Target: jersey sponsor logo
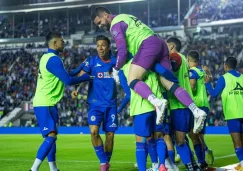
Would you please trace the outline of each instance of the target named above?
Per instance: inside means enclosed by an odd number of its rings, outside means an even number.
[[[118,126],[114,123],[113,123],[108,127],[116,128]]]
[[[91,121],[96,121],[96,117],[95,116],[91,116]]]
[[[44,131],[48,130],[48,128],[46,127],[44,127],[43,130]]]
[[[238,90],[242,91],[243,89],[243,87],[237,82],[235,83],[237,84],[236,87],[232,90]]]
[[[239,84],[241,83],[236,82],[236,87],[228,93],[230,94],[228,95],[243,95],[243,87]]]
[[[112,74],[109,72],[98,72],[97,75],[98,78],[112,78]]]

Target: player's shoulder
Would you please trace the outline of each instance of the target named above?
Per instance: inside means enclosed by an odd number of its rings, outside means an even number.
[[[115,56],[111,55],[110,54],[110,59],[111,63],[115,65],[116,64],[116,60],[117,60]]]
[[[86,66],[91,65],[93,65],[96,61],[97,63],[97,56],[91,56],[87,57],[85,61],[84,61]]]

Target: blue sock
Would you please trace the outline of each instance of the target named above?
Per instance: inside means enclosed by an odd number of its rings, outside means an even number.
[[[187,144],[185,143],[179,146],[176,145],[177,152],[180,156],[183,163],[184,164],[192,163],[191,162],[191,151]]]
[[[56,144],[55,142],[52,146],[51,150],[50,151],[47,156],[48,158],[48,162],[52,162],[56,161]]]
[[[147,159],[146,150],[146,143],[138,142],[136,142],[136,157],[137,163],[139,170],[140,171],[146,171],[146,157]]]
[[[99,159],[101,164],[104,164],[108,162],[106,154],[105,154],[103,145],[99,145],[101,146],[96,146],[94,147],[96,154]]]
[[[106,152],[105,151],[106,155],[108,161],[109,163],[112,156],[112,152]]]
[[[175,154],[174,150],[168,150],[168,155],[171,161],[175,164]]]
[[[48,154],[52,148],[52,147],[55,142],[57,138],[51,137],[47,136],[49,137],[46,137],[44,141],[40,147],[39,148],[38,153],[37,151],[37,155],[36,159],[37,158],[42,161],[43,161]]]
[[[240,162],[243,161],[243,148],[236,148],[235,151],[238,158]]]
[[[194,149],[197,157],[198,159],[198,163],[205,163],[205,153],[202,147],[202,144],[196,144],[195,146],[194,144]]]
[[[148,142],[147,146],[148,148],[148,152],[150,156],[152,163],[158,163],[158,157],[156,149],[156,144],[154,139],[150,139]]]
[[[158,143],[156,143],[158,158],[159,156],[159,163],[160,161],[159,166],[162,164],[165,164],[165,162],[167,150],[166,143],[165,145],[164,139],[160,138],[155,141]]]

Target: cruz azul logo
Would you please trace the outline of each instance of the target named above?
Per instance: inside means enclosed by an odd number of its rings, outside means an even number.
[[[112,74],[109,73],[111,72],[98,72],[97,74],[97,78],[112,78]]]

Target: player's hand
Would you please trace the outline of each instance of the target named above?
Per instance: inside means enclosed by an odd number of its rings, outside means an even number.
[[[73,90],[71,94],[72,98],[73,99],[74,99],[78,96],[78,92],[79,91],[75,90],[74,91]]]
[[[206,74],[204,78],[205,83],[207,83],[211,81],[212,81],[212,74],[210,70],[207,66],[202,66],[202,67]]]
[[[120,84],[120,82],[118,74],[119,71],[114,68],[113,67],[112,74],[112,75],[114,79],[117,84]]]

